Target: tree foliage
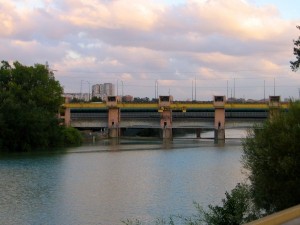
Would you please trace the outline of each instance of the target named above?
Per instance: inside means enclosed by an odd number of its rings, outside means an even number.
[[[198,204],[194,202],[197,212],[195,215],[189,217],[180,215],[171,216],[167,219],[159,218],[152,224],[161,225],[177,225],[175,224],[189,225],[237,225],[246,223],[258,218],[260,215],[258,211],[253,203],[248,185],[244,184],[237,184],[236,186],[230,193],[226,192],[225,197],[222,201],[222,206],[217,206],[209,205],[208,209],[204,209]],[[126,219],[128,220],[122,222],[127,225],[141,225],[146,224],[138,220],[130,220]]]
[[[100,97],[93,96],[91,99],[91,102],[102,102],[102,98]]]
[[[81,144],[83,140],[83,138],[79,131],[76,129],[72,127],[67,127],[62,130],[63,139],[64,139],[63,143],[68,146],[76,145],[77,146]]]
[[[299,69],[300,63],[300,37],[299,35],[298,40],[294,40],[293,43],[294,41],[294,55],[296,56],[296,60],[294,61],[290,61],[292,71],[297,71]],[[298,29],[300,29],[300,26],[297,26]]]
[[[209,210],[203,212],[203,219],[205,224],[224,225],[230,224],[233,225],[237,225],[246,223],[258,218],[259,216],[259,212],[253,203],[249,189],[249,186],[245,184],[238,184],[230,193],[226,192],[225,194],[226,198],[222,200],[222,206],[215,206],[209,205]],[[201,216],[201,210],[200,213]]]
[[[57,116],[58,110],[63,101],[62,95],[63,91],[58,81],[55,80],[53,75],[46,66],[39,64],[32,66],[25,66],[18,62],[14,62],[12,66],[7,61],[3,61],[0,70],[0,127],[0,149],[10,151],[27,151],[36,148],[50,147],[55,146],[62,142],[61,133],[63,128],[58,126],[59,122]]]
[[[243,144],[244,153],[243,156],[243,164],[245,168],[249,170],[249,177],[251,184],[251,190],[255,203],[260,209],[264,210],[268,213],[270,213],[284,209],[300,203],[300,150],[300,103],[290,103],[289,111],[281,114],[270,120],[265,122],[262,128],[253,129],[248,135]]]

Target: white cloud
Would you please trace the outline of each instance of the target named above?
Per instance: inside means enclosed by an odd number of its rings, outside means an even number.
[[[292,49],[293,45],[292,40],[299,36],[299,31],[295,28],[300,22],[283,19],[280,15],[279,10],[274,5],[258,6],[244,0],[230,0],[226,1],[218,0],[189,0],[181,4],[162,4],[157,1],[135,0],[131,1],[121,0],[108,1],[94,0],[58,0],[36,1],[27,0],[25,5],[16,0],[8,1],[0,0],[0,29],[1,58],[8,60],[17,60],[28,64],[48,62],[59,71],[58,78],[63,80],[64,86],[70,90],[78,88],[78,80],[87,79],[92,82],[102,80],[109,82],[115,82],[121,80],[132,82],[136,80],[137,84],[133,84],[131,92],[135,95],[146,94],[153,95],[154,80],[159,79],[164,88],[160,90],[166,94],[169,86],[177,99],[190,97],[191,80],[197,77],[202,90],[197,93],[203,97],[210,99],[207,93],[225,93],[224,84],[227,79],[232,84],[233,77],[238,78],[240,87],[247,86],[249,76],[259,83],[267,76],[285,76],[294,86],[300,79],[289,71],[289,61],[293,59]],[[262,97],[245,87],[244,94],[252,98]],[[289,96],[290,89],[283,90],[282,94]],[[144,86],[145,88],[135,88],[134,85]]]

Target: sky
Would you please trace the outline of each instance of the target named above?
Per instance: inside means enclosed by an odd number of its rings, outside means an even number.
[[[44,64],[47,62],[66,92],[88,92],[93,84],[102,83],[114,83],[117,95],[132,95],[136,97],[155,97],[157,85],[159,95],[173,95],[175,100],[211,100],[213,95],[250,99],[262,99],[272,95],[279,95],[283,98],[300,98],[300,71],[292,73],[289,62],[295,60],[293,53],[293,43],[300,35],[300,30],[295,27],[300,24],[300,5],[293,0],[160,0],[0,0],[0,59],[12,62],[16,61],[29,66],[38,63]]]

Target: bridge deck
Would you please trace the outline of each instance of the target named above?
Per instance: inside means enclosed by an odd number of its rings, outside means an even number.
[[[175,102],[170,104],[170,109],[174,110],[193,109],[214,109],[213,102]],[[270,108],[269,107],[268,103],[226,103],[225,105],[225,109],[264,109],[268,110]],[[129,103],[125,102],[127,103],[118,103],[116,107],[118,108],[125,109],[125,108],[132,109],[159,109],[159,104],[157,103]],[[67,108],[78,108],[76,109],[83,108],[105,109],[109,107],[107,107],[106,103],[67,103],[63,105],[63,106]],[[288,103],[281,103],[281,108],[285,109],[288,108]]]
[[[108,127],[109,111],[110,108],[120,108],[119,115],[118,128],[161,128],[161,109],[158,103],[118,103],[116,106],[112,107],[107,106],[106,103],[70,103],[64,105],[65,108],[69,108],[69,120],[71,126],[84,128],[99,127]],[[171,118],[172,128],[215,128],[215,108],[213,102],[174,102],[176,103],[171,103],[169,107],[163,107],[168,110],[172,109]],[[227,103],[225,106],[225,129],[238,128],[246,128],[251,127],[255,124],[261,124],[269,115],[269,107],[268,103]],[[288,106],[288,103],[281,103],[281,109],[285,111]]]

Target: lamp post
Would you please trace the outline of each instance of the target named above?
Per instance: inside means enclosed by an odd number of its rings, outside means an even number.
[[[274,97],[275,95],[275,76],[274,78]]]
[[[80,99],[83,100],[82,91],[82,86],[85,81],[89,86],[87,87],[89,88],[88,91],[88,101],[90,101],[90,82],[85,80],[81,80],[80,95]]]
[[[90,92],[91,94],[90,87],[90,83],[91,82],[87,81],[89,85],[89,92],[88,97],[89,95],[89,102],[90,100]]]
[[[227,93],[226,98],[230,97],[228,95],[228,79],[227,82]]]
[[[264,103],[266,100],[266,81],[264,79]]]
[[[234,80],[234,100],[236,98],[235,93],[235,77]]]
[[[196,84],[196,75],[195,78],[195,92],[194,90],[195,94],[195,102],[197,98]]]
[[[158,80],[155,80],[155,99],[158,99]]]
[[[192,79],[192,102],[194,99],[194,81]]]

